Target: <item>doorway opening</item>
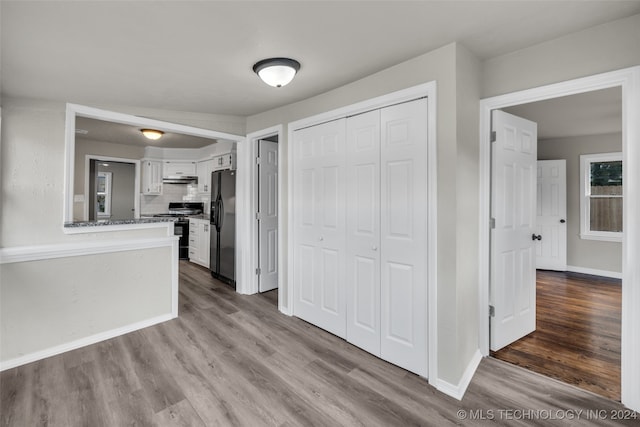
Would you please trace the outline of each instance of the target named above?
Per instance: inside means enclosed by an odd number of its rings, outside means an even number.
[[[89,221],[115,219],[127,219],[138,218],[140,214],[140,194],[139,190],[140,160],[102,155],[86,154],[84,158],[83,171],[84,189],[81,195],[82,201],[82,220]]]
[[[538,101],[552,99],[610,88],[622,88],[622,149],[624,164],[624,182],[631,183],[624,191],[625,201],[623,215],[625,222],[624,238],[622,246],[621,291],[621,335],[620,339],[621,353],[621,402],[631,408],[640,407],[640,397],[638,383],[640,372],[630,361],[637,360],[640,355],[640,335],[632,327],[638,320],[637,309],[640,305],[640,296],[637,291],[638,283],[632,279],[639,273],[640,267],[634,262],[629,262],[640,255],[640,234],[632,219],[637,215],[637,202],[639,195],[634,184],[640,178],[637,169],[640,158],[640,151],[635,137],[640,131],[640,125],[629,118],[639,113],[640,105],[640,66],[626,69],[486,99],[481,101],[481,201],[482,207],[480,216],[481,226],[480,247],[485,252],[480,254],[480,286],[479,293],[482,312],[486,313],[490,298],[490,256],[486,248],[490,247],[490,228],[484,224],[491,224],[490,195],[490,173],[491,169],[490,140],[490,131],[491,111]],[[481,353],[485,356],[489,355],[489,316],[480,315],[480,320]]]
[[[278,289],[278,164],[279,138],[277,134],[256,141],[256,151],[255,174],[257,182],[255,184],[257,191],[255,195],[256,211],[257,245],[257,268],[258,290],[261,293]]]
[[[622,261],[622,241],[593,240],[581,233],[582,212],[580,195],[584,189],[580,158],[597,153],[621,152],[622,146],[622,92],[616,87],[505,108],[501,110],[537,124],[537,165],[533,164],[537,190],[529,196],[535,197],[535,223],[532,246],[536,269],[532,284],[535,288],[534,331],[522,336],[504,346],[492,342],[492,356],[616,400],[620,400],[620,356],[621,284],[619,280],[599,276],[621,277]],[[609,204],[612,211],[621,213],[621,200],[615,199]],[[589,189],[621,189],[622,180],[620,176],[615,187],[596,187],[592,185]],[[593,212],[593,222],[599,222],[595,215],[605,216],[605,206]],[[500,300],[499,295],[494,295],[493,304]],[[500,322],[501,318],[492,318],[490,322]],[[586,276],[583,272],[598,274]],[[609,202],[600,198],[598,202]]]
[[[494,357],[620,401],[620,354],[622,241],[593,240],[581,233],[583,210],[581,204],[584,180],[581,172],[581,157],[598,153],[619,153],[622,148],[622,93],[619,87],[611,88],[505,108],[505,112],[533,121],[538,124],[537,161],[536,221],[534,234],[540,239],[533,243],[536,253],[536,330],[501,349],[491,353]],[[594,207],[592,222],[600,229],[612,216],[622,218],[620,197],[609,200],[601,198]],[[622,181],[621,177],[612,185],[590,187],[593,193],[613,190],[621,195]]]
[[[88,155],[87,160],[89,167],[85,169],[87,175],[85,179],[90,183],[85,187],[87,193],[85,206],[88,211],[86,218],[90,221],[118,219],[134,219],[137,214],[136,198],[139,194],[136,190],[136,177],[138,173],[139,161],[122,159],[106,158],[98,158]]]
[[[282,192],[282,170],[283,160],[286,156],[286,151],[282,145],[283,125],[278,125],[248,134],[244,144],[238,144],[238,170],[243,172],[239,175],[240,200],[245,208],[240,220],[244,232],[239,231],[247,243],[243,248],[241,256],[243,260],[240,269],[243,279],[238,286],[238,293],[251,294],[263,293],[277,305],[279,311],[284,311],[283,305],[287,302],[282,298],[284,275],[282,269],[282,244],[283,222],[282,214],[287,209],[283,207]]]

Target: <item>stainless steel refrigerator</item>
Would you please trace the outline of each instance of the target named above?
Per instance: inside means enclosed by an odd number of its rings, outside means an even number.
[[[236,179],[235,170],[212,171],[211,184],[210,233],[210,268],[212,276],[235,287],[235,223]]]

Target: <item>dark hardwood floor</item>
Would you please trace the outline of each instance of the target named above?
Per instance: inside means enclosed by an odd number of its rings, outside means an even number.
[[[497,358],[610,398],[619,401],[621,390],[621,280],[575,273],[538,270],[537,275],[537,331],[492,354]]]
[[[212,279],[208,271],[188,263],[180,262],[180,318],[93,345],[0,373],[0,426],[144,426],[148,425],[211,426],[406,426],[487,425],[488,421],[501,425],[548,425],[550,415],[557,421],[552,425],[575,425],[578,419],[582,425],[638,425],[638,420],[613,421],[611,415],[613,410],[629,418],[637,416],[613,401],[491,358],[483,360],[462,402],[436,391],[424,379],[376,358],[336,337],[298,319],[280,314],[276,308],[277,292],[251,296],[237,295],[231,288]]]

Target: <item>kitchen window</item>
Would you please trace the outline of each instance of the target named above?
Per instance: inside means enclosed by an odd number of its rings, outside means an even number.
[[[584,239],[613,241],[621,241],[623,233],[623,185],[622,152],[580,155],[581,167],[581,232],[580,237]]]

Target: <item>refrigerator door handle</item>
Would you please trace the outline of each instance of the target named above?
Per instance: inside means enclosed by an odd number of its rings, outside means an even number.
[[[224,217],[224,206],[223,199],[219,198],[217,213],[218,215],[217,223],[220,229],[223,227]]]
[[[216,214],[217,216],[216,202],[211,202],[210,213],[210,222],[214,227],[217,225],[217,221]]]

